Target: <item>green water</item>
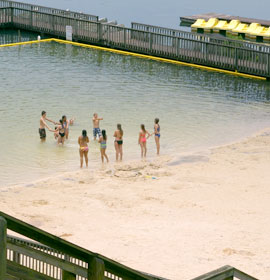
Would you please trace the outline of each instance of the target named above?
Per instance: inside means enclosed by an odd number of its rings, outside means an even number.
[[[77,138],[85,128],[92,139],[92,116],[95,111],[105,119],[101,123],[101,128],[105,128],[109,137],[108,142],[108,154],[112,162],[114,161],[113,133],[117,123],[121,123],[124,130],[124,160],[139,159],[140,149],[137,144],[140,123],[144,123],[149,131],[153,132],[153,121],[155,117],[160,117],[161,133],[161,153],[181,157],[185,153],[204,151],[214,146],[223,144],[243,138],[260,129],[269,126],[269,114],[270,84],[266,82],[242,78],[180,66],[173,65],[100,51],[53,43],[40,44],[15,47],[0,48],[1,80],[0,95],[0,186],[15,183],[27,183],[36,179],[57,175],[67,171],[79,169],[79,160]],[[57,146],[52,133],[47,131],[47,141],[41,144],[38,133],[40,113],[45,109],[49,118],[57,121],[64,113],[69,119],[73,116],[77,119],[70,132],[70,138],[63,148]],[[92,142],[89,147],[90,169],[100,167],[99,147],[97,143]],[[155,157],[155,148],[154,139],[150,138],[148,144],[148,154],[150,159]]]

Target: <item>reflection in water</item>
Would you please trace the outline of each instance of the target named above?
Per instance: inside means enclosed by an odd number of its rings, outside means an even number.
[[[224,144],[246,136],[267,125],[270,111],[269,106],[269,84],[265,82],[191,68],[89,49],[54,43],[43,43],[33,45],[0,49],[0,62],[4,70],[1,74],[0,102],[0,132],[5,131],[0,136],[0,185],[10,183],[27,181],[78,168],[79,163],[77,139],[83,129],[87,129],[90,139],[92,135],[91,116],[97,111],[104,119],[100,126],[108,131],[108,153],[113,163],[114,156],[113,133],[117,123],[122,123],[125,134],[124,139],[124,159],[139,159],[140,149],[137,143],[140,124],[144,123],[147,129],[152,133],[154,117],[159,117],[161,126],[161,153],[175,156],[176,160],[184,153],[204,150],[216,145]],[[69,118],[75,115],[76,121],[70,132],[70,138],[64,147],[57,147],[52,133],[48,132],[46,143],[41,144],[38,135],[38,122],[41,110],[46,110],[50,119],[58,120],[64,113]],[[90,168],[100,167],[99,145],[91,141],[89,148]],[[150,138],[148,142],[149,157],[156,155],[154,139]],[[203,160],[197,157],[179,158],[181,162],[189,160]]]
[[[37,40],[37,36],[41,34],[20,30],[0,29],[0,45],[5,44],[28,41]],[[43,35],[41,39],[45,39],[49,37]]]

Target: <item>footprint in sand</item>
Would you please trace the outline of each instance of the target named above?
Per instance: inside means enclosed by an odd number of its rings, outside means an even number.
[[[224,250],[223,248],[223,253],[229,256],[231,255],[238,254],[236,255],[249,256],[255,256],[255,254],[251,252],[244,250],[237,250],[230,248],[225,248]]]

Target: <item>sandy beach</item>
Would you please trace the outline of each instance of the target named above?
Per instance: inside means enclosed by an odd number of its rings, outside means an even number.
[[[118,261],[133,268],[170,279],[190,279],[225,265],[231,265],[261,280],[268,280],[270,273],[270,171],[270,130],[266,130],[241,142],[213,149],[207,155],[201,156],[190,155],[180,158],[179,162],[172,161],[169,156],[162,156],[152,162],[133,162],[116,165],[112,164],[95,171],[91,168],[73,172],[23,186],[19,185],[0,189],[0,210],[74,243]]]

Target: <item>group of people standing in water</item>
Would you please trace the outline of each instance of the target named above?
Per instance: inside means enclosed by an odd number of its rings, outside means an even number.
[[[74,124],[74,118],[69,120],[64,116],[57,122],[51,120],[47,118],[45,111],[42,111],[40,121],[40,127],[39,129],[40,139],[44,141],[46,138],[46,132],[45,128],[54,133],[54,136],[58,144],[64,144],[65,139],[68,139],[69,135],[69,126]],[[146,157],[147,149],[147,139],[153,135],[155,135],[155,140],[157,152],[158,156],[160,152],[160,129],[159,120],[157,117],[154,121],[154,131],[152,134],[147,131],[144,124],[141,124],[141,129],[139,133],[138,142],[141,148],[141,156],[142,158]],[[107,145],[107,137],[106,130],[100,130],[100,121],[104,119],[99,117],[97,113],[94,113],[92,118],[93,126],[93,137],[94,141],[98,141],[100,144],[100,149],[102,164],[105,160],[109,163],[109,159],[106,153]],[[79,150],[80,158],[80,167],[83,167],[83,158],[85,161],[86,167],[88,167],[88,153],[89,149],[88,146],[89,140],[86,130],[82,130],[82,135],[78,137]],[[116,161],[122,161],[123,155],[123,137],[124,133],[121,124],[117,124],[117,127],[114,133],[113,137],[115,138],[114,143],[116,154]],[[56,125],[54,130],[47,125],[46,120]]]

